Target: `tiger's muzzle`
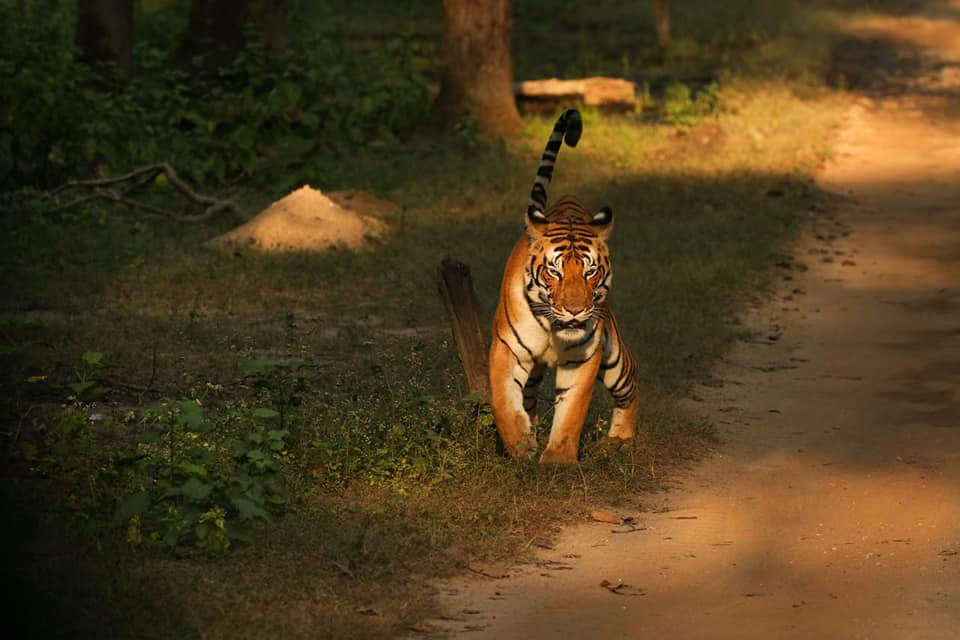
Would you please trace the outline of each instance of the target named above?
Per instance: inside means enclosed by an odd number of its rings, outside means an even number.
[[[560,330],[565,329],[570,330],[583,329],[586,325],[586,320],[569,320],[565,321],[557,319],[553,321],[552,325],[555,330]]]

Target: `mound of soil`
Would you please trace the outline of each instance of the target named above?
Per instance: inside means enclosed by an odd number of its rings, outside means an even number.
[[[384,242],[388,226],[378,217],[397,212],[397,206],[358,190],[340,191],[325,194],[307,185],[279,200],[247,222],[227,233],[212,239],[209,244],[215,248],[228,251],[250,248],[270,252],[297,251],[320,251],[335,247],[359,250]]]

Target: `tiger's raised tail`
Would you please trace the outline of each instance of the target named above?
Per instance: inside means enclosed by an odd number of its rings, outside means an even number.
[[[532,189],[528,209],[528,216],[538,220],[545,220],[543,213],[546,209],[547,199],[547,187],[551,180],[556,159],[563,142],[572,147],[576,147],[582,132],[582,117],[577,109],[567,109],[559,117],[545,147]]]

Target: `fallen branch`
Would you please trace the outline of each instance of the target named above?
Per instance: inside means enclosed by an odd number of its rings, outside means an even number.
[[[185,183],[168,163],[160,163],[138,169],[118,177],[91,180],[71,181],[58,187],[47,194],[48,198],[69,190],[82,189],[91,189],[92,192],[51,208],[48,212],[51,213],[72,208],[96,200],[106,200],[128,206],[144,214],[166,217],[181,222],[201,222],[225,210],[237,210],[236,204],[229,200],[223,200],[198,194]],[[168,182],[186,199],[192,203],[206,207],[202,213],[191,215],[183,215],[136,200],[130,196],[157,178],[162,173]]]

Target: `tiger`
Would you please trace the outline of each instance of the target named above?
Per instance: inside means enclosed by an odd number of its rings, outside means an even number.
[[[558,118],[542,155],[527,207],[524,232],[515,244],[505,266],[493,324],[489,360],[490,403],[499,435],[508,454],[517,459],[533,458],[539,448],[534,428],[538,420],[536,412],[538,388],[547,367],[556,367],[555,410],[548,441],[540,457],[540,463],[577,464],[580,437],[596,378],[601,380],[615,403],[607,436],[614,441],[628,441],[636,435],[639,394],[635,360],[624,343],[607,301],[613,276],[606,241],[612,229],[613,211],[607,206],[591,214],[577,198],[566,194],[547,209],[547,190],[562,143],[575,148],[582,133],[582,117],[576,109],[566,109]]]

